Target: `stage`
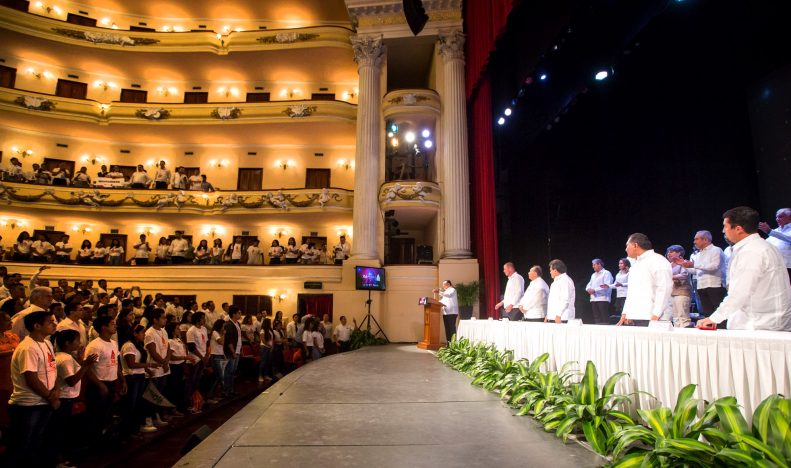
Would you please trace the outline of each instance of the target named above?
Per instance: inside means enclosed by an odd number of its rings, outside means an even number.
[[[514,359],[524,358],[532,360],[546,351],[551,355],[547,364],[554,370],[570,361],[576,361],[583,368],[589,359],[597,366],[600,385],[613,374],[620,371],[629,373],[630,378],[622,380],[617,390],[627,394],[640,390],[655,396],[666,406],[672,407],[681,388],[690,383],[698,384],[696,397],[710,401],[725,396],[736,396],[748,421],[760,401],[772,394],[791,395],[791,333],[764,331],[705,331],[692,328],[664,331],[640,327],[620,327],[601,325],[588,325],[576,326],[545,323],[515,322],[487,320],[460,321],[458,336],[468,338],[473,342],[484,342],[494,344],[500,349],[514,350]],[[642,394],[639,399],[640,406],[654,407],[657,401]]]
[[[297,466],[421,467],[452,466],[543,467],[563,468],[602,466],[606,460],[575,443],[564,444],[551,433],[545,433],[530,417],[518,417],[494,395],[471,385],[469,378],[441,364],[433,353],[417,349],[414,345],[386,345],[327,357],[303,367],[288,375],[250,403],[175,465],[180,467]]]

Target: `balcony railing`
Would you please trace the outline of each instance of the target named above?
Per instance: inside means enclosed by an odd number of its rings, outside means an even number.
[[[391,209],[395,207],[418,206],[438,208],[440,203],[441,195],[440,189],[438,184],[432,182],[416,181],[397,181],[393,182],[388,182],[382,185],[379,192],[379,202],[383,210]]]
[[[257,191],[227,191],[207,193],[196,191],[112,189],[66,187],[9,182],[0,182],[0,200],[12,205],[19,204],[27,207],[56,208],[63,210],[81,210],[92,209],[100,211],[135,212],[154,210],[165,212],[194,212],[212,214],[257,212],[261,213],[318,212],[352,212],[354,191],[337,188],[315,189],[277,189]]]

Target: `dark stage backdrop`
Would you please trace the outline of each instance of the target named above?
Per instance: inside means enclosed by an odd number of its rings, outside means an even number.
[[[577,286],[577,315],[589,320],[590,309],[584,287],[592,273],[590,260],[600,256],[614,275],[629,233],[646,232],[660,254],[669,245],[677,242],[690,251],[695,230],[711,230],[716,244],[724,247],[721,214],[729,208],[744,204],[763,210],[789,199],[788,99],[774,109],[754,108],[754,122],[771,114],[775,124],[772,148],[766,148],[763,165],[772,172],[785,172],[785,184],[768,203],[762,203],[753,148],[762,146],[754,141],[750,118],[749,94],[763,71],[753,63],[750,28],[744,27],[746,2],[707,2],[703,0],[684,5],[685,11],[666,11],[652,18],[628,44],[629,56],[617,55],[618,64],[614,78],[601,83],[589,82],[586,89],[578,94],[555,89],[556,101],[576,100],[555,122],[556,103],[551,99],[520,102],[506,127],[495,128],[495,153],[501,262],[513,260],[524,277],[532,263],[545,267],[551,258],[564,259]],[[501,111],[515,94],[512,76],[525,66],[518,39],[501,44],[494,65],[496,113]],[[576,61],[565,64],[559,58],[556,70],[549,70],[550,79],[565,72],[574,73]],[[775,120],[784,108],[786,123],[783,127]],[[783,95],[789,97],[791,85],[785,84]],[[767,173],[761,181],[777,177]],[[774,213],[761,213],[771,219]]]

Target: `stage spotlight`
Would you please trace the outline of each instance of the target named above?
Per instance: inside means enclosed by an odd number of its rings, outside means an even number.
[[[497,121],[498,125],[504,125],[505,121],[505,119],[504,117],[500,117]]]
[[[388,138],[392,138],[394,135],[394,133],[392,132],[388,132],[387,135]]]
[[[424,147],[427,149],[429,149],[433,147],[433,142],[430,140],[426,140],[424,143]]]
[[[539,77],[539,78],[541,81],[545,81],[548,77],[547,74],[541,74]]]
[[[504,115],[506,116],[510,116],[512,114],[512,110],[510,108],[506,108],[504,111]]]
[[[429,130],[428,129],[424,129],[421,134],[423,138],[428,138],[430,135],[431,134]]]
[[[405,134],[404,138],[407,143],[412,143],[414,142],[416,137],[414,133],[410,131]]]
[[[609,72],[605,70],[601,70],[595,74],[595,80],[599,81],[603,81],[609,77]]]

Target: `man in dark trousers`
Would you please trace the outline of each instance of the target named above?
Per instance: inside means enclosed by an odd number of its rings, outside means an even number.
[[[235,396],[234,383],[235,374],[237,369],[242,346],[240,322],[241,315],[241,311],[239,307],[235,305],[231,305],[228,310],[228,314],[230,319],[224,326],[224,342],[223,347],[226,359],[228,359],[224,374],[223,396]]]

